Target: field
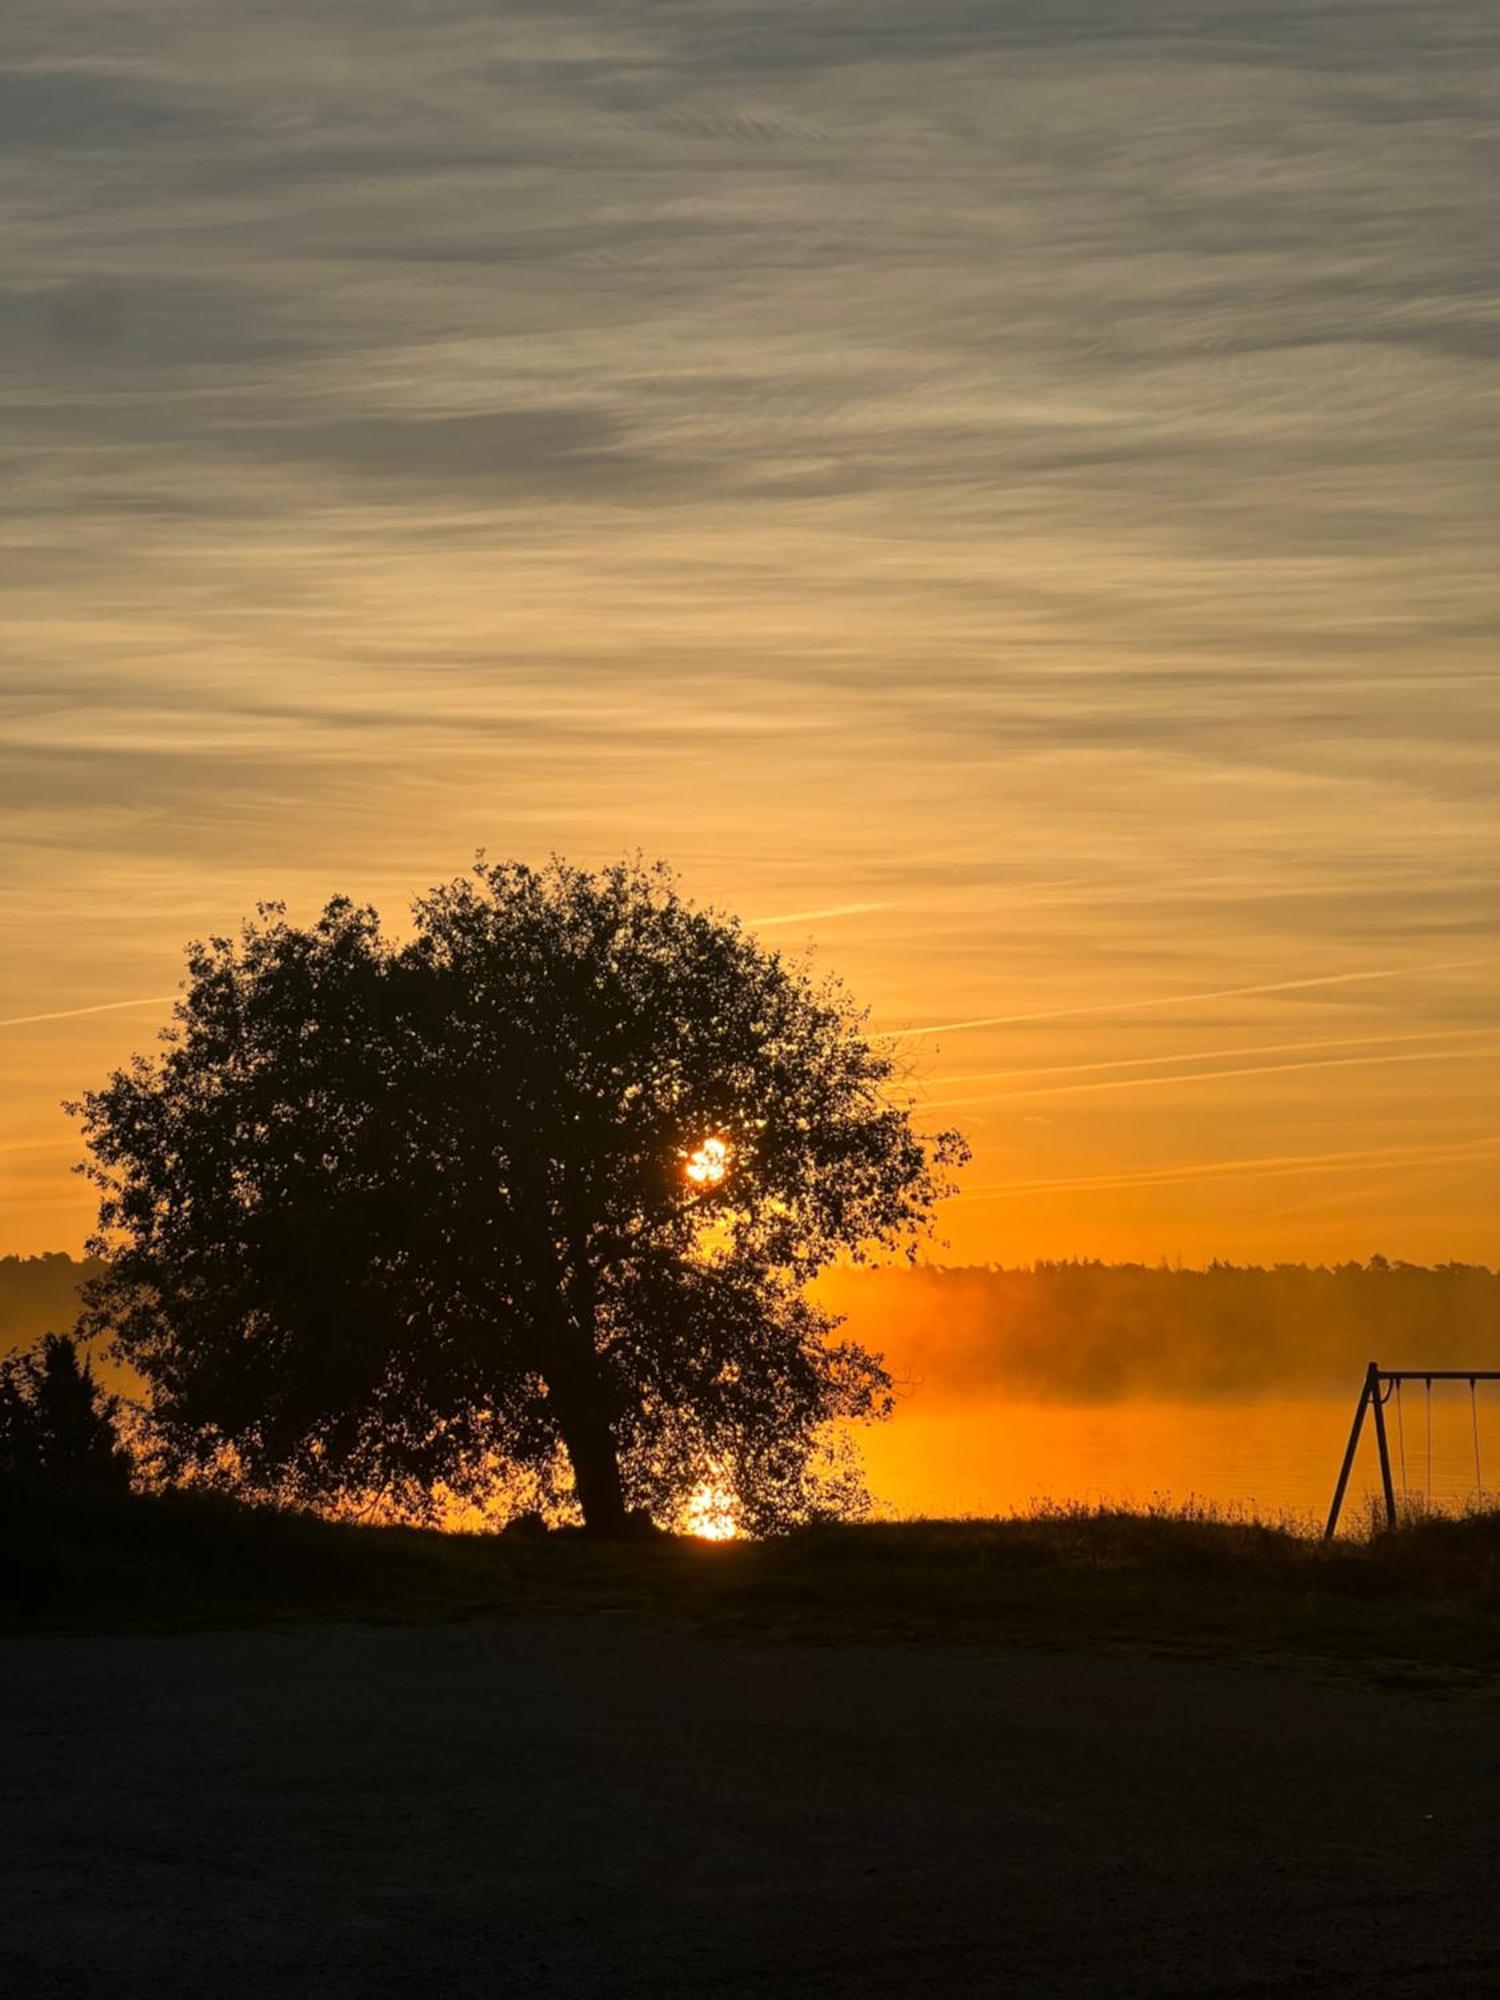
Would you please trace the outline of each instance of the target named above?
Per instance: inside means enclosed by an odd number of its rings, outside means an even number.
[[[170,1496],[44,1516],[5,1540],[7,1637],[0,1641],[0,1986],[29,2000],[247,2000],[271,1992],[357,2000],[427,1988],[453,1996],[888,2000],[915,1992],[1140,2000],[1212,1995],[1487,1996],[1500,1982],[1500,1939],[1491,1912],[1500,1775],[1493,1752],[1493,1693],[1500,1684],[1500,1523],[1493,1517],[1413,1523],[1396,1536],[1325,1547],[1273,1528],[1206,1518],[1056,1512],[1022,1521],[840,1527],[753,1546],[662,1540],[605,1548],[573,1536],[456,1537],[352,1526]]]
[[[549,1611],[626,1614],[654,1626],[827,1643],[857,1638],[1116,1651],[1332,1667],[1389,1683],[1485,1689],[1500,1672],[1500,1513],[1410,1519],[1398,1533],[1324,1543],[1276,1526],[1189,1511],[1145,1513],[1055,1509],[1004,1521],[880,1523],[822,1528],[768,1542],[708,1544],[676,1537],[605,1547],[574,1535],[462,1536],[328,1522],[201,1496],[166,1495],[45,1514],[11,1531],[4,1558],[3,1618],[9,1629],[139,1629],[343,1621],[440,1623]]]

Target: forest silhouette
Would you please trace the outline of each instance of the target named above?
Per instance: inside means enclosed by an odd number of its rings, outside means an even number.
[[[1365,1262],[1247,1266],[1219,1262],[1202,1269],[1081,1261],[1010,1267],[924,1264],[833,1271],[819,1281],[818,1296],[846,1319],[853,1338],[881,1353],[898,1383],[935,1400],[988,1390],[1026,1400],[1101,1402],[1137,1395],[1224,1398],[1353,1392],[1371,1355],[1391,1363],[1459,1357],[1479,1364],[1494,1353],[1500,1314],[1500,1273],[1476,1264],[1422,1266],[1374,1257]],[[99,1260],[53,1254],[0,1258],[0,1353],[31,1343],[48,1330],[70,1328],[79,1314],[81,1287],[103,1272]],[[102,1356],[98,1372],[116,1388],[136,1379]]]

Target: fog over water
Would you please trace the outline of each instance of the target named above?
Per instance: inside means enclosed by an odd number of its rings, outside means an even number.
[[[883,1352],[899,1386],[895,1417],[862,1441],[872,1487],[880,1503],[897,1513],[988,1514],[1021,1509],[1040,1499],[1145,1504],[1156,1498],[1324,1516],[1366,1365],[1373,1358],[1390,1368],[1500,1368],[1500,1277],[1478,1266],[1409,1267],[1374,1258],[1363,1265],[1183,1268],[1078,1262],[1024,1268],[934,1267],[835,1273],[823,1288],[851,1336]],[[1387,1410],[1397,1482],[1412,1499],[1462,1506],[1486,1485],[1500,1491],[1500,1383],[1434,1385],[1429,1436],[1425,1388],[1411,1382]],[[1350,1497],[1351,1519],[1379,1483],[1372,1440],[1363,1439]]]

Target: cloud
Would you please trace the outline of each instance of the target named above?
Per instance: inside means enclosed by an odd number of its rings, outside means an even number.
[[[18,1027],[65,1020],[141,1007],[171,1005],[177,996],[169,995],[96,1003],[80,1007],[48,1011],[0,1020],[0,1029]]]
[[[1356,984],[1472,968],[1493,961],[1473,958],[1422,965],[1353,971],[1246,985],[1190,994],[1164,995],[1132,1000],[1114,1000],[1061,1009],[1010,1015],[993,1015],[926,1026],[886,1031],[889,1039],[896,1040],[1083,1016],[1121,1013],[1196,1004],[1227,999],[1269,995]]]
[[[769,916],[760,916],[747,919],[751,927],[759,929],[815,922],[878,912],[892,907],[890,903],[861,901]]]
[[[51,68],[41,64],[0,70],[0,152],[33,157],[57,151],[72,156],[121,151],[143,144],[181,143],[194,136],[201,143],[211,141],[214,132],[206,107],[156,81],[73,66]]]
[[[1471,1026],[1457,1029],[1431,1030],[1353,1037],[1338,1037],[1288,1043],[1259,1044],[1183,1052],[1177,1056],[1164,1051],[1144,1056],[1078,1063],[1054,1064],[945,1076],[945,1088],[960,1083],[986,1082],[1035,1076],[1159,1066],[1169,1062],[1197,1062],[1247,1056],[1349,1048],[1405,1042],[1471,1038],[1477,1030]],[[939,1103],[953,1104],[985,1102],[983,1097],[953,1097]]]
[[[1191,1161],[1179,1165],[1133,1172],[1003,1184],[990,1187],[966,1188],[952,1198],[956,1201],[993,1201],[1031,1195],[1169,1185],[1220,1177],[1278,1177],[1311,1173],[1359,1171],[1369,1167],[1444,1165],[1454,1162],[1491,1162],[1500,1148],[1500,1137],[1489,1136],[1456,1146],[1387,1147],[1309,1155]]]
[[[1305,1059],[1289,1063],[1266,1064],[1198,1072],[1061,1084],[995,1094],[935,1100],[924,1109],[947,1108],[956,1105],[976,1106],[1045,1097],[1105,1091],[1178,1087],[1252,1076],[1277,1075],[1296,1072],[1430,1062],[1472,1062],[1500,1054],[1500,1044],[1492,1043],[1459,1050],[1388,1051],[1378,1054],[1350,1057]]]

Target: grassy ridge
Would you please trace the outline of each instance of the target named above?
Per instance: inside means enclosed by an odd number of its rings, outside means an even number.
[[[127,1629],[321,1620],[442,1621],[541,1610],[620,1613],[742,1636],[838,1640],[885,1637],[1341,1663],[1392,1681],[1500,1683],[1500,1513],[1412,1521],[1394,1534],[1326,1545],[1276,1526],[1220,1519],[1208,1511],[1148,1514],[1060,1508],[1009,1521],[888,1523],[820,1529],[761,1543],[709,1545],[672,1537],[619,1547],[570,1536],[468,1536],[339,1524],[198,1495],[167,1495],[12,1517],[0,1532],[0,1630]]]

